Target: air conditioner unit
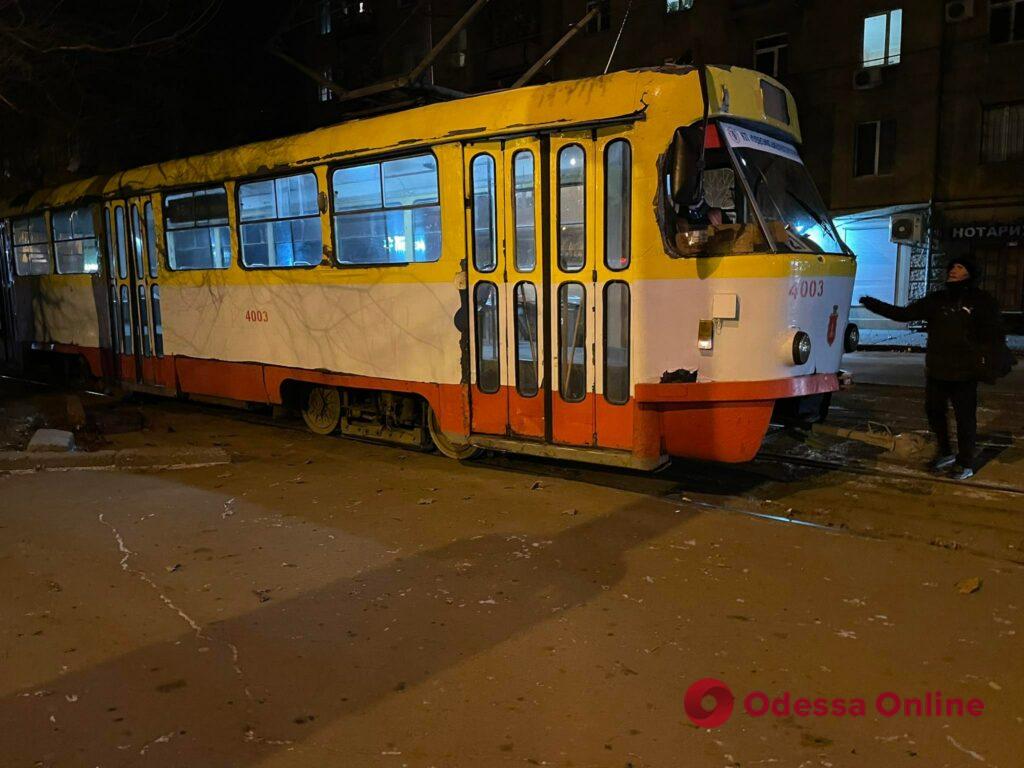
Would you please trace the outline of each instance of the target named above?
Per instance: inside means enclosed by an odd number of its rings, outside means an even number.
[[[874,88],[881,84],[882,80],[882,69],[877,67],[860,69],[855,72],[853,78],[853,86],[855,89],[862,90]]]
[[[952,0],[945,3],[945,18],[946,22],[953,23],[971,19],[974,15],[974,0]]]
[[[923,242],[924,234],[924,216],[920,213],[907,213],[905,214],[895,214],[890,217],[890,240],[895,243],[912,244],[918,244]]]

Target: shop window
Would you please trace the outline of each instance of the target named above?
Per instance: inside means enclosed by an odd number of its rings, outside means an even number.
[[[983,162],[999,162],[1024,159],[1024,101],[984,107],[982,117],[982,135],[981,158]]]
[[[16,273],[23,276],[47,274],[51,272],[50,259],[50,242],[47,232],[44,213],[12,220],[13,247]]]
[[[246,183],[239,185],[239,213],[242,262],[247,267],[281,267],[314,266],[321,262],[323,246],[321,224],[319,214],[317,180],[312,172],[273,179]]]
[[[164,198],[164,219],[166,232],[169,269],[175,270],[224,269],[229,267],[231,259],[230,233],[228,223],[228,204],[226,191],[222,186],[170,195]]]
[[[989,38],[992,43],[1006,43],[1024,40],[1024,0],[989,0]]]
[[[335,247],[338,263],[344,265],[390,265],[438,261],[441,254],[441,230],[437,164],[433,155],[426,154],[383,162],[378,162],[343,168],[334,171],[332,181],[334,201]]]
[[[895,120],[881,120],[858,124],[856,128],[855,143],[854,175],[858,177],[889,174],[893,172],[894,166],[895,134]]]
[[[788,72],[788,55],[789,41],[788,34],[784,33],[761,38],[755,41],[753,58],[754,68],[763,73],[777,79],[784,77]]]
[[[892,10],[866,17],[863,26],[862,67],[873,67],[898,64],[900,60],[902,29],[902,9]]]
[[[99,271],[100,261],[99,242],[95,234],[92,208],[84,207],[67,209],[51,212],[51,223],[56,271],[61,274],[93,274]]]

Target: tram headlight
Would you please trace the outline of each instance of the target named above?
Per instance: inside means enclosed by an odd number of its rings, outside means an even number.
[[[792,357],[794,365],[804,365],[809,360],[811,352],[811,337],[805,332],[799,331],[793,336],[792,347]]]
[[[844,333],[844,352],[851,353],[857,350],[859,346],[859,327],[854,323],[849,323]]]

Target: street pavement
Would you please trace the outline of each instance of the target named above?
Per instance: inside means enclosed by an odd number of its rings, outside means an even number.
[[[96,436],[93,448],[222,448],[231,464],[178,470],[0,473],[0,751],[3,766],[613,766],[1017,766],[1024,751],[1024,552],[1024,493],[943,482],[885,456],[849,467],[771,458],[783,445],[773,436],[759,462],[733,467],[681,462],[654,476],[498,455],[462,464],[429,454],[308,434],[294,425],[232,410],[156,401],[113,406],[89,399],[85,406],[140,414],[144,429]],[[863,383],[835,398],[837,419],[851,423],[870,415],[909,425],[915,389]],[[683,707],[687,688],[704,677],[724,681],[735,698],[732,716],[715,729],[695,726]],[[57,414],[62,395],[3,387],[0,415],[18,426],[34,411]],[[906,699],[933,702],[937,691],[947,700],[980,701],[980,715],[891,711]],[[891,375],[881,359],[860,354],[848,363],[863,379],[916,376],[910,362]],[[1001,398],[986,424],[1005,420],[1015,451],[1021,419]],[[864,714],[838,714],[834,701],[865,702]],[[800,698],[822,699],[826,713],[804,712]]]

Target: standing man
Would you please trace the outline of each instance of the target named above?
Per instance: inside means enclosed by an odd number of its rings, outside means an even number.
[[[868,296],[861,297],[860,301],[866,309],[889,319],[902,322],[917,320],[927,321],[926,375],[925,408],[930,428],[938,440],[937,456],[929,465],[934,472],[949,469],[952,479],[963,480],[973,477],[977,428],[976,417],[978,380],[993,381],[1010,370],[1004,351],[1006,347],[998,304],[990,294],[975,286],[976,268],[967,257],[952,259],[947,266],[947,280],[944,288],[933,292],[905,307],[898,307]],[[952,453],[947,417],[947,405],[952,402],[957,428],[957,454]]]

